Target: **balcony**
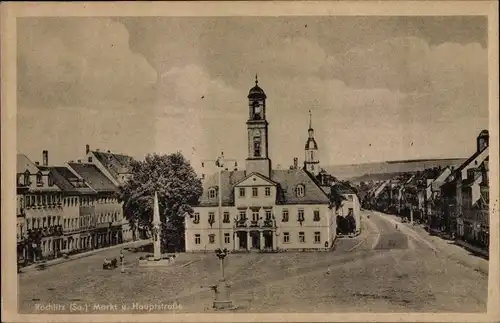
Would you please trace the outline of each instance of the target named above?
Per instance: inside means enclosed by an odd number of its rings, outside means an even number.
[[[236,221],[236,222],[235,226],[239,228],[247,227],[247,219],[244,219],[240,220]]]

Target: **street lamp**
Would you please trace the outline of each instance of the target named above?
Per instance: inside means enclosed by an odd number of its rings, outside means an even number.
[[[205,163],[213,163],[219,169],[218,174],[218,208],[219,230],[219,248],[215,250],[216,255],[220,261],[221,278],[218,284],[211,286],[215,293],[215,298],[213,307],[217,309],[232,308],[232,302],[229,297],[229,287],[225,281],[224,264],[224,258],[227,256],[228,252],[227,248],[224,248],[223,232],[222,227],[223,220],[222,219],[222,197],[221,176],[225,166],[229,163],[234,163],[234,167],[237,167],[237,162],[233,159],[229,159],[225,158],[223,152],[221,152],[220,156],[213,160],[202,160],[202,166],[203,168]]]

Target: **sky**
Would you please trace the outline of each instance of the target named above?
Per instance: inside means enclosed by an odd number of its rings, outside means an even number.
[[[321,165],[352,164],[377,161],[428,158],[467,157],[475,151],[475,136],[488,127],[487,21],[485,17],[466,16],[430,17],[398,17],[326,16],[318,17],[180,17],[17,18],[17,81],[17,149],[35,161],[41,161],[42,150],[48,150],[51,165],[83,158],[86,143],[93,149],[109,150],[142,159],[147,153],[172,153],[180,150],[195,166],[203,159],[215,159],[220,151],[243,164],[247,153],[248,92],[258,73],[259,83],[266,93],[270,156],[274,166],[287,168],[296,156],[303,161],[310,109]]]

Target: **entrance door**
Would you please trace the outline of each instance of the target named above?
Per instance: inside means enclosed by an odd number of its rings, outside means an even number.
[[[260,235],[258,231],[253,231],[251,232],[252,238],[252,249],[260,249]]]
[[[246,250],[247,248],[247,232],[241,231],[238,232],[239,242],[239,249]]]
[[[272,231],[266,231],[264,232],[264,236],[265,248],[268,249],[272,249],[273,247],[273,238]]]

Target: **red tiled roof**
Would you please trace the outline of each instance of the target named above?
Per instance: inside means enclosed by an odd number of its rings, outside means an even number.
[[[108,192],[116,192],[117,188],[94,164],[72,163],[67,164],[81,177],[83,178],[88,185],[92,188],[97,191]]]
[[[282,204],[328,204],[329,200],[325,193],[303,169],[294,169],[290,170],[272,170],[270,180],[278,183],[277,203]],[[246,171],[223,171],[221,175],[222,197],[222,204],[226,206],[234,205],[234,185],[246,177]],[[218,187],[218,174],[216,173],[208,177],[203,184],[204,193],[200,199],[200,206],[214,206],[218,205],[218,198],[209,199],[207,193],[209,187]],[[299,184],[304,185],[305,193],[303,197],[297,196],[294,191]]]

